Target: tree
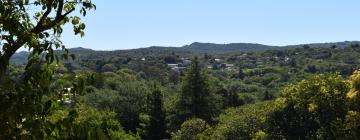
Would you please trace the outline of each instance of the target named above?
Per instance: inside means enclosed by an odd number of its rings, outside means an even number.
[[[179,77],[180,74],[178,72],[174,71],[170,71],[169,74],[169,82],[176,84],[178,84],[180,80],[180,75]]]
[[[234,90],[229,91],[224,88],[220,88],[216,93],[222,96],[223,97],[224,103],[223,104],[224,108],[235,107],[241,105],[243,105],[243,101],[239,98],[238,93]]]
[[[163,107],[163,96],[160,89],[156,86],[155,86],[152,92],[148,98],[148,112],[150,119],[149,125],[148,128],[148,134],[147,139],[152,140],[159,140],[165,138],[166,133],[165,122],[165,113]]]
[[[93,86],[97,88],[102,88],[104,86],[105,80],[104,75],[99,73],[91,73],[87,75],[86,80],[87,84]]]
[[[309,65],[308,65],[306,70],[305,68],[305,72],[314,73],[318,72],[319,71],[317,67],[314,65]]]
[[[240,67],[238,71],[238,76],[237,77],[242,80],[245,78],[245,75],[242,69]]]
[[[54,129],[53,133],[45,139],[118,139],[135,140],[139,139],[138,137],[127,133],[123,130],[119,122],[114,119],[115,113],[107,111],[101,111],[91,107],[81,105],[77,107],[77,111],[62,110],[58,110],[48,117],[51,123],[47,127],[47,129],[52,128]],[[71,120],[71,123],[62,123],[65,122],[70,122],[67,120]]]
[[[94,106],[99,109],[106,110],[108,109],[117,113],[115,117],[120,123],[126,131],[130,131],[135,133],[140,123],[140,114],[145,111],[146,102],[146,98],[148,94],[149,90],[144,82],[138,81],[119,81],[122,77],[114,75],[111,75],[107,77],[105,85],[103,89],[98,90],[92,94],[86,94],[85,99],[86,103]]]
[[[350,131],[351,136],[355,139],[359,139],[360,137],[360,71],[358,70],[356,71],[355,71],[353,75],[352,74],[349,81],[350,83],[350,90],[347,95],[348,100],[349,104],[349,109],[347,117],[347,126]]]
[[[201,139],[201,133],[203,132],[210,127],[204,120],[198,118],[194,118],[189,120],[188,120],[184,122],[181,126],[180,130],[173,134],[172,139],[175,140],[196,140]]]
[[[302,47],[305,49],[309,49],[311,47],[308,45],[303,45]]]
[[[214,112],[211,101],[211,96],[208,85],[208,80],[206,74],[202,71],[198,60],[196,56],[193,60],[191,65],[185,76],[178,99],[175,106],[175,111],[176,117],[173,119],[175,127],[179,125],[186,120],[194,117],[202,119],[208,122],[212,122],[212,117],[214,116]]]
[[[296,85],[291,85],[284,89],[282,96],[276,100],[278,109],[269,115],[269,135],[275,139],[321,139],[344,138],[345,135],[343,130],[343,126],[337,124],[344,124],[347,111],[347,105],[346,94],[348,90],[347,84],[340,75],[332,74],[328,74],[324,75],[319,75],[302,81]]]
[[[46,131],[44,126],[48,125],[46,118],[55,108],[57,94],[52,93],[49,89],[51,83],[57,66],[52,64],[56,61],[69,58],[68,51],[62,43],[59,38],[63,30],[61,27],[71,21],[74,28],[74,34],[84,35],[85,24],[80,22],[80,17],[71,15],[78,7],[80,12],[84,17],[87,11],[96,7],[88,0],[74,0],[70,1],[60,0],[0,0],[0,83],[0,111],[1,109],[0,121],[6,125],[0,125],[1,139],[19,139],[22,137],[31,137],[37,139],[44,139],[45,136],[49,136],[53,132],[51,129]],[[21,47],[29,49],[30,53],[25,69],[20,78],[16,78],[9,73],[9,60]],[[59,49],[63,49],[64,53],[60,58],[54,53],[53,49]],[[72,93],[81,93],[81,87],[74,82],[74,87],[77,86]],[[27,9],[35,9],[39,11],[30,11]],[[76,58],[72,54],[71,58]]]
[[[350,47],[354,50],[356,51],[359,47],[360,49],[360,45],[358,44],[351,44]]]
[[[80,22],[80,18],[77,16],[69,16],[78,8],[80,8],[80,13],[85,17],[87,10],[95,8],[95,5],[89,0],[74,0],[70,1],[60,0],[24,0],[8,1],[0,0],[0,36],[1,40],[0,63],[0,74],[4,74],[9,64],[9,60],[14,54],[18,50],[22,47],[28,48],[31,52],[31,56],[36,56],[45,52],[46,52],[46,60],[49,64],[55,60],[53,50],[54,48],[61,48],[67,53],[66,49],[59,39],[59,38],[63,30],[62,26],[71,21],[73,25],[75,34],[84,35],[85,24]],[[28,9],[42,9],[36,12],[29,12]],[[65,54],[63,57],[67,57]],[[52,31],[52,34],[49,32]]]
[[[336,45],[332,45],[331,48],[332,49],[336,49],[338,47]]]
[[[219,115],[218,119],[219,123],[212,127],[211,131],[204,135],[208,135],[209,139],[216,140],[220,139],[223,140],[233,140],[252,139],[255,137],[259,137],[260,134],[265,135],[263,131],[265,131],[267,127],[266,119],[268,115],[274,111],[274,102],[267,101],[261,102],[237,107],[226,109],[223,113]]]
[[[105,72],[113,72],[117,70],[116,66],[115,66],[112,64],[104,64],[106,65],[102,66],[102,71]]]
[[[212,56],[206,53],[204,53],[204,60],[207,61],[212,58]]]
[[[164,58],[164,62],[168,64],[173,64],[177,63],[177,59],[175,55],[170,55],[172,56],[165,56]]]
[[[267,90],[266,89],[263,96],[263,100],[270,100],[274,99],[274,97],[272,93],[271,93]]]

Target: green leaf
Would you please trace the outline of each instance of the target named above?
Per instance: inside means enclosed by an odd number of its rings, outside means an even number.
[[[29,0],[23,0],[24,5],[28,5],[29,4]]]
[[[85,33],[84,32],[80,32],[80,36],[83,37],[85,36]]]
[[[84,23],[81,23],[79,26],[80,29],[83,30],[87,27],[86,26]]]
[[[75,25],[79,24],[80,18],[76,16],[75,16],[72,21],[72,24]]]

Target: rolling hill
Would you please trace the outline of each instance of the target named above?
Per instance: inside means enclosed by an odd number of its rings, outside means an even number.
[[[175,53],[180,54],[198,53],[219,54],[234,52],[254,52],[270,50],[278,49],[282,49],[301,48],[305,45],[309,46],[310,48],[319,47],[331,47],[335,45],[340,48],[348,47],[352,44],[360,44],[360,41],[343,41],[345,42],[324,43],[302,44],[298,45],[278,46],[273,46],[260,44],[250,43],[234,43],[226,44],[204,43],[194,42],[194,43],[180,47],[172,47],[152,46],[147,48],[143,48],[126,50],[102,51],[98,51],[85,48],[73,48],[69,49],[70,53],[76,54],[78,57],[89,58],[96,58],[108,56],[125,56],[129,57],[140,56],[138,57],[147,56],[152,56],[175,52]],[[12,63],[21,64],[26,62],[27,57],[28,53],[23,51],[15,54],[11,60]]]

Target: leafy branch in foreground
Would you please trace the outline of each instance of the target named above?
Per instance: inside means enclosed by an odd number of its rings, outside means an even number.
[[[59,62],[60,59],[68,59],[68,51],[59,39],[63,30],[62,26],[70,22],[73,26],[75,35],[79,34],[84,37],[85,24],[80,22],[80,17],[71,15],[78,9],[81,15],[85,16],[87,11],[96,7],[90,0],[0,0],[0,109],[1,113],[0,118],[1,125],[0,126],[0,139],[16,139],[21,138],[26,139],[30,138],[39,139],[43,139],[49,136],[52,131],[47,129],[48,121],[46,118],[56,107],[57,101],[56,97],[58,93],[54,93],[49,89],[54,77],[55,71],[57,67],[54,62]],[[9,72],[9,64],[10,58],[21,48],[27,48],[30,52],[24,72],[16,76],[12,76]],[[83,85],[74,81],[74,88],[73,93],[80,93]],[[54,53],[54,49],[62,49],[64,54],[59,56]],[[80,77],[76,79],[81,81]],[[75,56],[71,55],[72,59]]]
[[[0,0],[0,49],[0,74],[4,73],[8,67],[10,58],[22,47],[27,48],[31,51],[31,58],[46,52],[46,62],[50,63],[54,61],[56,56],[54,56],[53,49],[62,49],[67,53],[68,51],[59,39],[63,31],[62,26],[70,22],[72,23],[75,35],[79,34],[84,37],[85,24],[80,22],[80,17],[71,15],[78,8],[80,8],[79,13],[85,16],[88,10],[96,8],[94,4],[92,4],[90,0],[71,0],[67,1],[63,0],[32,0],[34,1],[26,0],[14,0],[16,1]],[[36,12],[31,9],[42,9]],[[67,54],[61,57],[67,58]],[[28,63],[30,66],[32,63]]]

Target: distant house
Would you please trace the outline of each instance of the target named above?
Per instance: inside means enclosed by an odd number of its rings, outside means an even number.
[[[291,58],[287,57],[286,56],[285,61],[289,61],[290,59]]]
[[[234,65],[235,64],[225,64],[225,69],[228,70],[232,70],[236,69]]]
[[[219,63],[223,61],[220,59],[215,59],[214,58],[215,62]]]
[[[183,65],[186,66],[191,64],[193,62],[190,60],[183,60]]]
[[[178,73],[182,72],[186,67],[184,67],[182,63],[178,63],[180,64],[167,64],[171,69],[172,70]]]
[[[184,69],[187,69],[185,68],[193,62],[187,58],[181,58],[182,62],[183,63],[171,64],[167,64],[171,69],[172,70],[178,73],[182,72]]]
[[[220,63],[214,63],[207,66],[208,69],[216,69],[231,70],[235,70],[236,68],[234,64]]]
[[[175,67],[173,68],[172,69],[172,70],[178,73],[179,73],[186,69],[186,67]]]
[[[167,64],[170,68],[174,68],[179,66],[179,64]]]
[[[237,68],[233,65],[235,64],[233,64],[222,63],[218,65],[219,68],[227,70],[233,70]]]

